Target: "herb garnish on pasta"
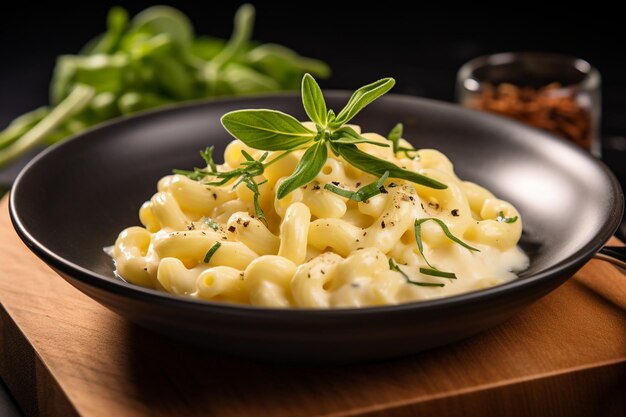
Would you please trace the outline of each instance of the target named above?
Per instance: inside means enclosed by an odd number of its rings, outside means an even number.
[[[233,110],[222,117],[223,126],[236,138],[224,150],[224,164],[215,161],[213,145],[200,153],[206,165],[191,171],[177,170],[159,181],[157,193],[140,208],[139,217],[144,227],[130,227],[120,233],[113,254],[119,276],[131,283],[204,300],[272,307],[297,307],[320,308],[361,307],[433,299],[489,287],[516,278],[515,272],[527,267],[528,259],[517,246],[522,230],[522,220],[515,207],[476,184],[458,179],[448,158],[436,150],[414,148],[405,138],[402,124],[394,125],[387,138],[375,133],[365,133],[350,121],[365,107],[391,89],[395,81],[387,77],[358,89],[338,113],[328,108],[318,83],[308,74],[302,79],[302,101],[309,121],[302,122],[282,112],[266,109]]]

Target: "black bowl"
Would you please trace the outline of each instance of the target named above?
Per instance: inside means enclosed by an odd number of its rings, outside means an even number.
[[[131,285],[114,278],[112,261],[101,249],[113,243],[121,229],[138,223],[137,208],[155,192],[157,180],[176,168],[190,168],[199,163],[198,150],[212,143],[219,155],[230,138],[218,120],[227,111],[244,108],[274,108],[305,118],[298,95],[270,96],[195,103],[144,114],[99,127],[44,152],[27,166],[16,181],[11,194],[10,209],[15,229],[29,247],[72,285],[104,305],[132,321],[160,333],[217,349],[256,357],[303,361],[353,361],[404,355],[462,339],[502,323],[520,309],[558,287],[579,269],[617,229],[623,210],[623,196],[616,180],[604,165],[570,143],[506,119],[434,101],[390,95],[369,106],[356,120],[366,131],[387,132],[399,120],[405,124],[405,134],[418,148],[437,148],[450,156],[460,177],[484,185],[500,197],[513,203],[522,213],[525,228],[521,244],[532,260],[518,280],[493,288],[438,300],[375,308],[328,310],[259,308],[197,301]],[[339,109],[349,97],[345,92],[331,92],[326,95],[331,108]]]

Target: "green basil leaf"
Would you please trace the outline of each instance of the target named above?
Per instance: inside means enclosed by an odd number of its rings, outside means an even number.
[[[336,117],[336,118],[330,127],[338,127],[346,123],[359,113],[366,106],[390,90],[394,85],[396,81],[392,78],[384,78],[382,79],[362,87],[355,91],[344,108]]]
[[[304,108],[311,121],[321,126],[325,126],[327,122],[327,108],[322,91],[315,79],[308,73],[303,76],[302,82],[301,91]]]
[[[318,175],[327,159],[327,147],[325,141],[319,140],[316,144],[307,149],[294,171],[289,177],[282,182],[277,192],[277,198],[281,199],[287,195],[292,191],[310,182]]]
[[[252,109],[250,110],[238,110],[227,113],[221,119],[222,124],[229,133],[249,146],[255,149],[271,151],[294,149],[309,142],[315,137],[316,133],[306,128],[295,118],[279,111],[260,109]]]
[[[436,180],[414,172],[403,169],[392,163],[366,153],[360,150],[354,144],[339,144],[337,147],[339,154],[349,163],[359,169],[377,176],[382,176],[385,171],[389,171],[389,177],[403,179],[434,189],[447,189],[446,185]]]
[[[333,110],[331,108],[329,111],[328,109],[327,120],[327,124],[329,125],[333,125],[331,124],[335,122],[336,116]]]

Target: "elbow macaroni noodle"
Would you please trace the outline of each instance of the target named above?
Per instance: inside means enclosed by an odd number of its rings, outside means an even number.
[[[139,209],[139,218],[144,227],[129,227],[120,233],[113,250],[118,275],[130,283],[206,300],[272,307],[295,307],[318,308],[375,306],[438,298],[488,287],[514,279],[514,272],[526,268],[529,258],[516,246],[522,231],[522,219],[509,223],[497,220],[499,215],[511,218],[520,215],[514,207],[475,183],[460,181],[447,157],[434,149],[418,150],[418,158],[410,159],[401,154],[394,155],[392,149],[360,144],[362,150],[445,183],[449,188],[438,190],[392,178],[386,181],[387,192],[358,203],[323,188],[331,182],[345,189],[354,190],[377,179],[349,165],[338,156],[330,156],[315,180],[279,200],[275,196],[278,186],[294,169],[304,151],[296,151],[267,168],[257,182],[261,183],[259,203],[267,219],[266,224],[255,217],[253,194],[245,185],[232,190],[232,183],[210,186],[181,175],[169,175],[159,181],[157,193]],[[258,158],[262,153],[236,140],[227,145],[221,170],[233,170],[243,161],[241,149]],[[433,217],[443,220],[452,234],[481,251],[471,251],[447,238],[442,228],[433,220],[421,224],[423,256],[418,249],[413,224],[416,219]],[[389,269],[389,258],[393,258],[411,280],[432,283],[445,283],[444,287],[414,286],[400,272]],[[425,259],[442,271],[453,271],[458,279],[442,278],[422,273],[419,269],[429,267]],[[366,132],[365,137],[373,141],[387,141],[382,136]],[[207,262],[205,256],[217,241],[220,245]],[[411,146],[402,139],[401,146]]]

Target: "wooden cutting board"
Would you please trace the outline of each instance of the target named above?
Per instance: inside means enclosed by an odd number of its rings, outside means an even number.
[[[256,363],[180,344],[142,329],[102,307],[63,281],[22,244],[9,222],[6,198],[0,205],[0,373],[27,416],[330,416],[476,416],[483,415],[506,416],[614,416],[626,416],[626,277],[611,265],[592,260],[570,281],[500,327],[463,342],[397,360],[349,366],[314,367]]]

